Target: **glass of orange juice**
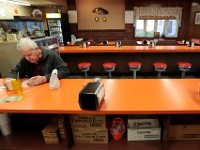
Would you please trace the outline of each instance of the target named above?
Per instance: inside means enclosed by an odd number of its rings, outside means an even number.
[[[19,93],[23,92],[22,91],[22,84],[20,80],[19,79],[16,79],[11,81],[12,83],[12,84],[14,92]]]

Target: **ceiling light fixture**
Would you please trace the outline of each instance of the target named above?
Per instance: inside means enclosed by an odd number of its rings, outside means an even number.
[[[27,6],[31,6],[30,3],[25,2],[17,0],[0,0],[0,2],[10,3],[20,5]]]

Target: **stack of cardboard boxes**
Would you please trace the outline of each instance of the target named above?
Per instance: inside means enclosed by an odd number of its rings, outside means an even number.
[[[200,125],[198,124],[194,124],[192,125],[171,125],[169,129],[170,133],[169,131],[169,140],[200,140]]]
[[[143,141],[156,140],[160,140],[161,136],[161,129],[159,125],[159,120],[157,119],[133,119],[129,118],[128,120],[127,127],[128,125],[127,132],[127,140],[130,141]]]
[[[66,139],[65,125],[64,120],[64,116],[56,116],[58,117],[54,117],[51,121],[42,131],[43,136],[46,144],[58,144],[61,140],[62,139]]]
[[[169,140],[200,140],[200,120],[199,115],[178,115],[180,116],[175,116],[171,117],[171,123],[169,127],[169,134],[168,136]]]
[[[104,115],[70,115],[70,127],[71,125],[73,135],[74,143],[90,143],[107,144],[108,142],[108,131],[106,125],[106,116]]]

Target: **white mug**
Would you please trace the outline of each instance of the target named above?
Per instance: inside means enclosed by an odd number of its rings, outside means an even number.
[[[8,90],[13,90],[12,82],[11,81],[16,79],[5,79],[5,82],[4,82]]]

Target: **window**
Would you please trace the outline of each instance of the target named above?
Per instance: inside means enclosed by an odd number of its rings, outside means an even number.
[[[136,23],[136,28],[137,26],[136,31],[137,32],[135,32],[137,37],[141,37],[145,36],[144,31],[145,31],[144,28],[144,20],[138,20]]]
[[[155,20],[146,20],[146,36],[148,37],[152,37],[154,34],[154,30]]]
[[[164,35],[164,30],[165,24],[165,20],[157,20],[157,32],[160,32],[160,35]]]
[[[138,19],[140,20],[136,20],[135,37],[152,37],[154,36],[154,32],[160,32],[160,36],[169,37],[177,37],[178,33],[178,24],[177,20],[173,19],[163,19],[159,20],[147,19]]]
[[[170,37],[177,37],[177,32],[178,28],[177,21],[175,20],[168,20],[168,26],[167,30],[168,28],[167,32],[167,36]]]

